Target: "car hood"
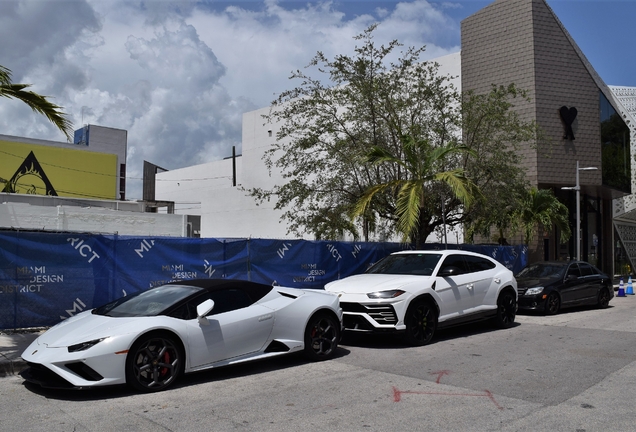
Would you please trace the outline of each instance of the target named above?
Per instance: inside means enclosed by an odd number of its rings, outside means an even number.
[[[396,289],[402,289],[408,291],[405,287],[412,283],[418,282],[419,284],[432,278],[429,276],[396,275],[384,274],[362,274],[349,277],[336,281],[330,283],[325,286],[325,290],[337,293],[366,293]]]
[[[92,314],[91,311],[87,311],[63,321],[48,330],[37,339],[37,343],[46,345],[49,347],[66,347],[74,344],[110,336],[125,334],[130,332],[139,330],[139,318],[116,318],[105,316]]]
[[[516,278],[518,288],[528,288],[542,286],[546,286],[555,284],[559,279],[557,278]]]

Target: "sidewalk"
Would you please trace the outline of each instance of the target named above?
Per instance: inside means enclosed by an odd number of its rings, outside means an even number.
[[[26,368],[26,362],[20,357],[23,352],[38,336],[42,334],[44,330],[23,330],[15,332],[9,331],[0,331],[0,377],[4,377],[12,375],[16,375]]]

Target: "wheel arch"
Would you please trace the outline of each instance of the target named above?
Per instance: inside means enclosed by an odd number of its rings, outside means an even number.
[[[507,291],[512,291],[518,298],[518,292],[514,288],[512,285],[505,285],[499,292],[498,297],[502,294]]]
[[[423,293],[411,299],[408,304],[405,311],[415,302],[420,301],[425,301],[430,303],[434,305],[438,318],[440,314],[440,308],[437,302],[433,296],[431,294],[427,293]]]
[[[545,292],[546,298],[547,300],[547,297],[553,294],[557,295],[559,299],[559,301],[562,301],[562,298],[560,290],[553,287],[551,287]]]
[[[337,321],[341,323],[340,319],[336,313],[331,309],[327,307],[322,307],[317,309],[313,312],[313,313],[308,316],[306,321],[305,324],[305,329],[307,326],[312,318],[318,314],[320,314],[324,313],[329,315]]]
[[[150,329],[136,336],[132,342],[129,349],[130,350],[141,338],[151,336],[171,336],[175,341],[178,345],[179,350],[180,349],[184,359],[183,364],[184,368],[182,369],[185,371],[185,367],[187,360],[187,352],[185,348],[185,344],[181,338],[176,332],[171,329],[165,328],[153,328],[155,329]]]

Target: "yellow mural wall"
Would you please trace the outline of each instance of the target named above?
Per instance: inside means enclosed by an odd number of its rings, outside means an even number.
[[[99,153],[68,148],[53,147],[0,140],[0,191],[16,193],[99,199],[116,199],[118,177],[117,156],[112,154]]]

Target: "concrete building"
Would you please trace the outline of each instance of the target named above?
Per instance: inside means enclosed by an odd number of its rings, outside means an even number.
[[[201,216],[201,237],[247,238],[251,237],[284,239],[298,237],[287,235],[286,228],[280,221],[283,212],[274,209],[275,202],[271,201],[257,205],[254,199],[246,191],[254,187],[271,188],[284,179],[276,172],[269,172],[262,159],[264,153],[274,142],[276,131],[276,125],[265,125],[262,116],[270,112],[268,107],[243,114],[242,129],[242,154],[221,160],[194,166],[156,173],[155,192],[157,200],[175,201],[175,212]]]
[[[84,127],[75,131],[74,136],[74,144],[78,146],[85,146],[86,151],[92,151],[117,155],[117,171],[116,175],[117,181],[117,199],[121,200],[125,200],[126,183],[127,139],[127,131],[125,130],[93,125],[85,125]]]

